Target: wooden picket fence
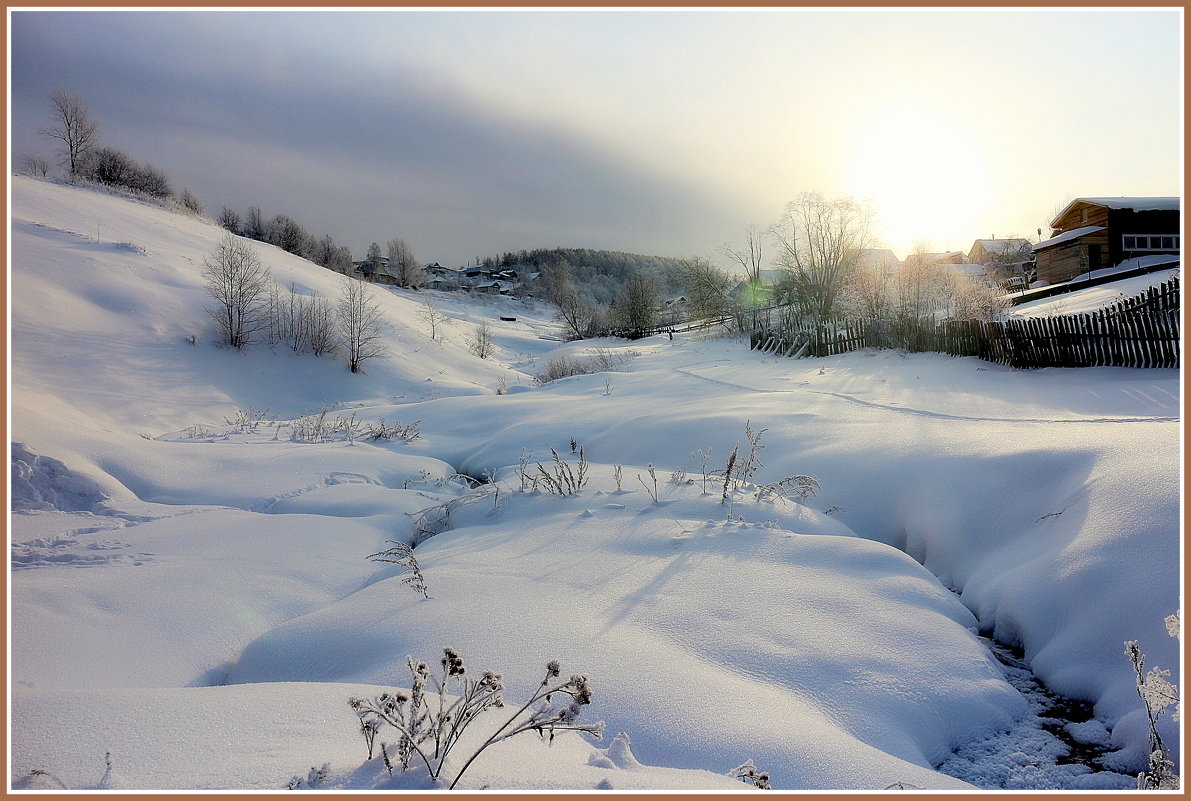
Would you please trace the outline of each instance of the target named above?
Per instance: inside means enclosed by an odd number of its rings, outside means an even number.
[[[905,349],[912,352],[933,351],[959,356],[973,356],[1018,368],[1108,366],[1148,367],[1178,367],[1180,363],[1179,278],[1175,276],[1162,285],[1092,313],[1048,317],[1014,318],[1001,322],[956,319],[938,323],[927,320],[892,321],[847,319],[818,322],[788,322],[783,326],[759,329],[750,336],[751,348],[791,356],[826,356],[868,347]]]

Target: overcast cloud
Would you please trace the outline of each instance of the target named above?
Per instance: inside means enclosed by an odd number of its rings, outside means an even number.
[[[766,224],[800,191],[871,196],[905,231],[965,250],[975,236],[1031,232],[1067,194],[1177,194],[1181,172],[1179,14],[955,14],[635,12],[26,12],[11,13],[11,138],[14,157],[53,150],[35,131],[48,122],[48,93],[58,87],[81,94],[102,123],[102,141],[167,171],[177,190],[189,186],[215,213],[221,205],[290,214],[316,235],[329,233],[360,257],[369,242],[403,236],[422,260],[455,264],[509,249],[558,246],[600,247],[666,255],[707,255],[750,223]],[[1129,93],[1136,111],[1124,119],[1095,110],[1096,92]],[[1084,73],[1097,80],[1057,89]],[[1124,134],[1137,146],[1127,155],[1119,146]],[[1105,60],[1091,74],[1080,59]]]

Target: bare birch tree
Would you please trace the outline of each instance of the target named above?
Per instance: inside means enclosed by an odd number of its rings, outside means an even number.
[[[743,270],[746,281],[755,284],[760,282],[759,274],[763,260],[763,237],[754,224],[749,224],[745,230],[745,245],[743,250],[736,249],[729,243],[725,243],[721,249],[724,255]]]
[[[383,319],[380,308],[371,293],[371,288],[363,282],[346,276],[342,281],[341,292],[338,302],[338,319],[342,344],[346,348],[349,367],[352,373],[360,372],[362,363],[367,359],[381,357],[389,353],[383,339],[388,327]]]
[[[225,342],[232,347],[241,349],[251,344],[254,335],[269,324],[266,308],[271,282],[268,270],[262,264],[252,247],[245,241],[228,233],[211,254],[205,258],[202,276],[206,281],[206,291],[215,302],[215,307],[206,309],[218,325]]]
[[[62,144],[59,151],[68,165],[69,175],[74,177],[81,166],[83,158],[97,141],[99,121],[91,118],[86,104],[79,95],[60,89],[54,89],[51,94],[51,102],[53,106],[53,124],[38,131],[45,138],[59,140]]]

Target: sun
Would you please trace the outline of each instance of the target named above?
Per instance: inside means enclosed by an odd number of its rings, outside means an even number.
[[[979,222],[984,218],[991,196],[986,136],[974,122],[944,112],[939,106],[913,104],[876,110],[858,126],[845,150],[847,191],[855,196],[872,199],[878,210],[878,237],[904,258],[917,240],[928,239],[940,246],[964,247],[963,238],[980,229]]]

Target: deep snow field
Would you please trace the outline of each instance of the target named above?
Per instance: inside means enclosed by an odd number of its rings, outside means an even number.
[[[407,655],[436,664],[444,646],[458,648],[472,673],[502,673],[510,705],[529,697],[549,660],[589,677],[595,696],[580,720],[607,723],[603,742],[566,732],[549,744],[530,732],[491,747],[465,772],[460,789],[752,790],[726,773],[751,758],[778,789],[1125,789],[1145,765],[1146,721],[1122,642],[1138,639],[1151,665],[1179,671],[1179,648],[1163,621],[1180,606],[1180,387],[1178,370],[1095,369],[1018,371],[970,358],[874,351],[798,361],[755,354],[737,340],[681,336],[559,344],[547,305],[373,287],[389,324],[391,355],[351,375],[342,358],[293,354],[285,345],[234,351],[216,346],[200,268],[223,234],[214,224],[112,195],[18,177],[11,181],[11,782],[43,769],[69,788],[275,790],[327,763],[324,789],[428,788],[424,773],[390,778],[379,757],[370,761],[348,698],[408,687]],[[1030,705],[976,634],[1019,648],[1034,675],[1052,690],[1096,705],[1081,734],[1110,749],[1100,772],[1065,763],[1055,741],[1040,744]],[[722,468],[735,444],[747,453],[746,424],[763,433],[754,485],[809,474],[822,489],[807,499],[724,488],[702,471]],[[415,548],[430,598],[410,590],[396,566],[367,561],[390,540],[414,541],[417,512],[454,499],[450,525]],[[329,419],[420,423],[417,440],[294,442],[293,433],[325,408]],[[259,242],[252,244],[280,284],[336,298],[342,277]],[[574,496],[522,491],[518,462],[579,465],[572,441],[588,461],[588,483]],[[596,347],[621,358],[613,370],[538,385],[533,378],[555,350],[588,359]],[[465,343],[479,321],[491,324],[498,352],[482,361]],[[453,319],[436,342],[420,312],[429,300]],[[474,725],[491,733],[514,706],[489,712]],[[1177,726],[1164,718],[1164,736],[1177,745]],[[495,480],[477,487],[456,474]]]

